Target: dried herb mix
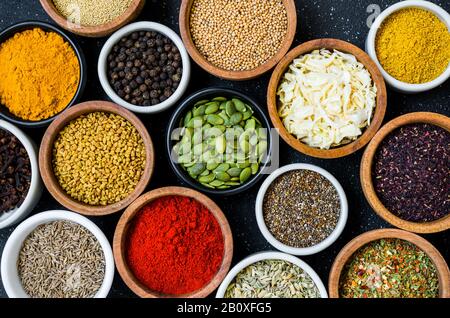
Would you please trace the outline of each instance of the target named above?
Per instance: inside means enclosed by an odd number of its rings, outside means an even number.
[[[31,181],[31,164],[26,150],[19,140],[16,137],[6,130],[0,129],[0,214],[11,210],[21,205],[25,199],[29,190]]]
[[[450,133],[442,128],[428,124],[412,124],[397,129],[383,140],[375,156],[373,171],[373,177],[374,187],[378,196],[387,209],[404,220],[416,222],[427,222],[439,219],[449,214],[450,210]]]
[[[359,249],[352,257],[346,265],[341,275],[340,284],[340,296],[347,298],[436,298],[439,294],[439,283],[436,269],[432,261],[425,253],[412,243],[399,239],[382,239],[370,243]]]
[[[18,273],[23,287],[28,296],[39,298],[89,298],[94,297],[103,282],[105,271],[105,258],[100,244],[94,235],[88,230],[79,224],[67,221],[54,221],[37,227],[25,240],[19,254],[18,265]]]
[[[269,230],[276,239],[289,246],[299,248],[303,248],[313,246],[321,242],[325,239],[332,233],[336,226],[340,215],[340,199],[337,191],[330,181],[320,174],[316,172],[308,170],[294,170],[285,173],[274,180],[266,192],[263,203],[263,212],[265,223]]]

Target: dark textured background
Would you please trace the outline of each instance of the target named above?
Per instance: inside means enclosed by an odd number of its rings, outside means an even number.
[[[282,141],[280,147],[281,165],[302,162],[316,164],[330,171],[341,183],[347,194],[349,203],[349,216],[347,225],[339,240],[329,248],[313,256],[301,257],[315,269],[326,285],[331,264],[339,251],[349,240],[366,231],[389,226],[372,211],[362,194],[359,178],[359,168],[362,151],[342,159],[330,160],[313,159],[296,152]],[[378,4],[383,10],[397,1],[391,0],[297,0],[298,28],[293,46],[315,38],[332,37],[349,41],[363,48],[368,29],[366,21],[370,14],[366,10],[371,3]],[[273,249],[265,240],[258,230],[254,213],[254,204],[259,184],[245,194],[226,198],[214,198],[223,210],[228,218],[233,233],[235,251],[233,259],[233,265],[252,253]],[[388,107],[385,122],[402,114],[417,111],[433,111],[450,116],[450,80],[444,85],[430,92],[411,96],[402,95],[389,90]],[[180,184],[171,170],[166,158],[164,143],[166,124],[174,108],[161,114],[149,116],[139,116],[148,128],[154,142],[156,151],[156,168],[155,173],[147,190],[163,186]],[[241,83],[220,80],[206,73],[193,63],[192,81],[185,95],[190,94],[202,88],[216,85],[239,89],[254,97],[261,105],[265,107],[265,98],[270,72],[259,79]],[[0,0],[0,30],[18,22],[28,20],[38,20],[52,22],[42,9],[38,0]],[[96,69],[98,56],[105,39],[87,39],[70,35],[82,45],[88,64],[88,83],[82,100],[107,99],[100,85]],[[178,32],[178,20],[179,0],[147,0],[147,4],[138,19],[160,22]],[[448,261],[450,254],[450,240],[448,232],[423,236],[436,246]],[[92,218],[111,241],[120,213],[111,216]],[[134,295],[121,280],[120,276],[116,274],[110,297],[133,297]],[[35,213],[62,207],[45,191],[40,203],[32,212]],[[10,234],[14,228],[0,230],[0,253]],[[45,130],[26,130],[39,143]],[[434,0],[446,10],[450,12],[450,2],[446,0]],[[2,287],[0,282],[0,297],[7,297]]]

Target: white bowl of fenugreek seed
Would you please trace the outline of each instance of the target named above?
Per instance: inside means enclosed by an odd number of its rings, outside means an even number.
[[[294,256],[279,252],[261,252],[249,256],[234,266],[225,278],[217,291],[216,298],[327,298],[328,296],[326,289],[320,278],[317,274],[308,264]]]
[[[337,179],[324,169],[310,164],[291,164],[278,169],[265,180],[258,193],[255,206],[256,216],[259,229],[268,242],[278,250],[295,255],[309,255],[317,253],[332,245],[340,236],[345,226],[348,216],[348,205],[345,193]]]
[[[438,87],[450,78],[450,14],[436,4],[427,1],[409,0],[394,4],[381,13],[374,22],[370,29],[366,42],[366,50],[377,65],[386,81],[391,87],[403,93],[410,94],[424,92]]]
[[[91,221],[85,217],[69,211],[55,210],[37,214],[24,221],[14,230],[6,243],[1,260],[1,276],[3,285],[8,296],[13,298],[106,298],[110,290],[113,280],[115,268],[111,246],[102,231]]]

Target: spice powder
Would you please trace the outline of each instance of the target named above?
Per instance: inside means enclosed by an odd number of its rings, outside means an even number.
[[[330,181],[320,174],[316,172],[308,170],[293,170],[285,173],[277,178],[269,187],[264,198],[263,205],[263,212],[265,223],[269,230],[276,239],[289,246],[297,248],[311,247],[323,241],[332,233],[336,226],[340,215],[340,199],[337,191]]]

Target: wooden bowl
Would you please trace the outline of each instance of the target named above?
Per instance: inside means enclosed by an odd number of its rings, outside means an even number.
[[[70,22],[56,8],[52,0],[40,0],[41,5],[49,16],[61,27],[71,32],[82,36],[91,37],[101,37],[106,36],[123,26],[134,20],[141,12],[145,4],[145,0],[133,0],[131,4],[125,12],[114,20],[104,24],[96,26],[85,26]]]
[[[395,229],[380,229],[364,233],[351,240],[340,252],[337,256],[332,266],[329,277],[329,294],[330,298],[339,298],[339,285],[341,272],[343,271],[345,266],[355,252],[366,244],[376,240],[388,238],[403,239],[415,245],[422,250],[429,256],[436,268],[438,274],[439,284],[439,298],[450,298],[450,272],[445,260],[438,250],[433,245],[423,238],[415,234],[401,230]]]
[[[41,175],[45,185],[52,196],[61,204],[68,209],[85,215],[94,216],[98,216],[111,214],[126,208],[131,203],[144,191],[150,180],[154,166],[154,153],[153,144],[151,138],[142,122],[131,112],[111,102],[99,101],[89,101],[74,106],[65,111],[53,121],[44,134],[41,144],[39,154],[39,165]],[[74,199],[65,192],[61,187],[53,172],[52,159],[53,145],[60,131],[71,121],[82,115],[93,112],[106,112],[116,114],[128,120],[137,130],[143,139],[146,151],[146,161],[143,175],[133,192],[126,198],[116,203],[104,206],[95,206],[80,202]]]
[[[403,220],[389,211],[380,200],[374,188],[372,180],[372,168],[375,155],[380,144],[390,133],[402,126],[417,123],[426,123],[438,126],[450,132],[450,118],[446,116],[434,113],[426,112],[417,112],[401,116],[391,121],[382,127],[369,144],[363,155],[360,170],[360,179],[363,191],[366,198],[373,210],[381,217],[392,225],[405,230],[418,233],[434,233],[444,231],[450,229],[450,215],[434,221],[428,222],[414,222]]]
[[[239,81],[254,79],[260,76],[274,67],[288,51],[293,42],[297,26],[297,17],[295,3],[293,0],[282,0],[287,12],[288,27],[286,36],[277,54],[263,64],[254,69],[245,71],[230,71],[218,67],[209,62],[197,49],[192,39],[190,31],[190,12],[194,0],[182,0],[179,18],[179,24],[181,36],[189,54],[200,67],[209,73],[223,79]]]
[[[118,271],[120,275],[128,287],[137,295],[144,298],[169,298],[173,297],[186,298],[202,298],[207,296],[213,292],[220,284],[227,274],[231,263],[233,252],[233,241],[231,231],[227,219],[221,210],[211,199],[197,191],[188,188],[178,187],[166,187],[151,191],[141,196],[126,209],[119,221],[115,233],[113,243],[113,251]],[[158,198],[172,195],[189,197],[194,199],[205,206],[213,214],[220,226],[224,240],[224,254],[221,266],[211,281],[201,289],[188,294],[180,295],[166,295],[150,290],[146,287],[137,279],[129,268],[126,261],[126,248],[127,233],[134,217],[141,209],[150,202]]]
[[[283,140],[296,150],[304,154],[317,158],[330,159],[343,157],[352,154],[366,145],[373,137],[380,127],[383,121],[386,109],[387,101],[387,95],[385,83],[382,75],[376,65],[366,53],[352,44],[347,42],[335,39],[319,39],[304,43],[290,51],[280,62],[274,70],[268,86],[267,99],[269,113],[272,123],[279,133]],[[278,103],[277,92],[279,84],[282,78],[292,61],[300,56],[321,48],[330,49],[336,49],[342,52],[352,54],[368,69],[377,88],[376,106],[370,126],[365,129],[364,133],[353,142],[337,147],[326,150],[311,147],[302,142],[288,132],[278,114]]]

